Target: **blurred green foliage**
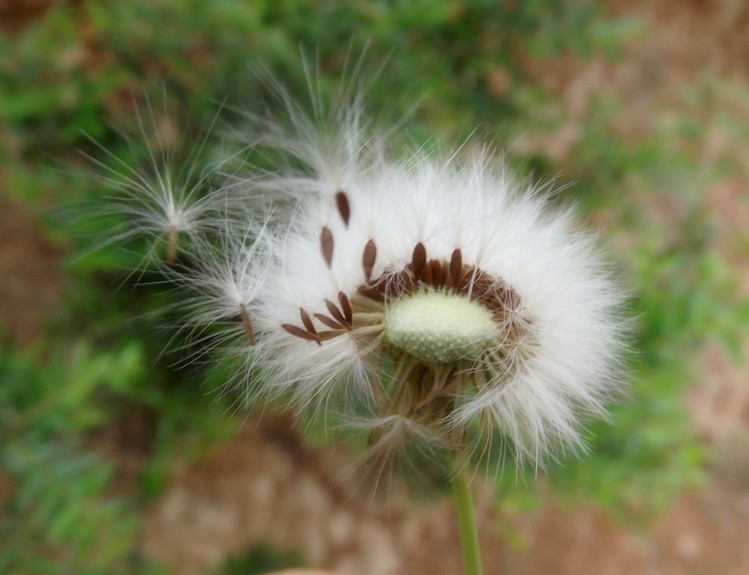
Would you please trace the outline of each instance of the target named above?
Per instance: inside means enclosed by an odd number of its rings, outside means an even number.
[[[142,352],[130,343],[118,351],[94,352],[84,344],[54,351],[54,356],[40,362],[33,351],[2,351],[0,362],[0,466],[13,491],[12,499],[3,502],[2,545],[0,549],[0,571],[7,573],[101,573],[107,570],[125,574],[136,541],[137,515],[124,499],[105,498],[115,467],[101,455],[85,449],[86,433],[104,425],[112,414],[100,397],[105,393],[129,393],[143,381]]]
[[[408,127],[415,139],[430,135],[457,141],[478,126],[502,148],[525,132],[548,133],[565,118],[536,112],[554,99],[526,64],[562,55],[620,57],[622,43],[642,32],[638,21],[606,18],[597,2],[455,0],[383,1],[170,0],[90,1],[55,4],[23,27],[0,34],[0,171],[7,193],[27,205],[68,206],[68,201],[96,198],[108,193],[97,183],[59,165],[81,165],[77,149],[97,156],[92,139],[127,162],[136,158],[120,133],[137,133],[134,110],[138,100],[165,101],[170,113],[199,123],[220,113],[271,105],[256,71],[260,64],[300,94],[306,93],[300,46],[319,64],[324,92],[361,52],[373,76],[383,58],[388,64],[369,89],[369,106],[397,117],[409,111],[415,98],[423,98]],[[173,298],[123,272],[138,260],[134,253],[109,249],[91,252],[75,222],[39,217],[46,234],[69,252],[66,317],[27,351],[7,345],[0,352],[0,484],[8,486],[0,517],[0,573],[152,573],[137,553],[138,512],[145,501],[158,496],[174,457],[199,458],[211,443],[225,439],[238,423],[224,412],[240,397],[215,397],[226,373],[205,373],[179,363],[186,343],[163,327],[170,324],[169,312],[155,313]],[[698,139],[703,127],[687,116],[676,126],[659,127],[648,141],[633,143],[618,135],[612,125],[622,103],[612,94],[597,100],[565,168],[564,179],[577,182],[564,194],[580,202],[586,211],[603,210],[617,214],[609,234],[636,234],[635,248],[622,253],[622,273],[633,287],[632,311],[639,322],[631,360],[634,384],[609,422],[591,427],[591,457],[552,466],[550,480],[564,498],[589,497],[621,514],[647,513],[669,501],[679,488],[700,481],[704,455],[676,398],[691,377],[687,354],[710,334],[732,349],[749,317],[747,305],[736,305],[730,271],[704,240],[711,232],[693,188],[705,179],[691,155],[669,145],[676,137]],[[148,446],[133,490],[112,489],[118,463],[104,454],[100,440],[121,418],[146,410],[152,420]],[[655,193],[670,194],[686,208],[676,239],[642,213],[642,198]],[[506,506],[537,500],[532,470],[502,472]],[[527,171],[544,177],[563,167],[536,153],[509,158]],[[687,108],[714,96],[714,84],[703,91],[685,96]],[[734,88],[726,97],[749,108],[749,96]],[[241,569],[252,569],[252,559],[241,560]]]

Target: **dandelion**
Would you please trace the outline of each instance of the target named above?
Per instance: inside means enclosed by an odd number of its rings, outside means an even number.
[[[325,413],[368,433],[371,454],[389,458],[415,445],[451,460],[468,574],[481,572],[465,468],[472,457],[480,459],[499,436],[521,458],[539,464],[565,450],[581,448],[581,424],[587,417],[604,415],[605,405],[618,386],[624,328],[619,313],[624,298],[592,235],[580,230],[573,210],[552,205],[550,186],[533,187],[512,179],[497,154],[467,145],[452,154],[420,149],[404,160],[390,158],[387,138],[370,132],[358,100],[350,105],[316,106],[313,118],[305,118],[295,104],[289,108],[290,126],[261,121],[262,132],[251,140],[252,147],[269,149],[284,159],[278,171],[256,170],[248,179],[236,178],[199,201],[213,203],[218,196],[254,210],[239,209],[220,226],[201,239],[191,256],[197,270],[180,275],[177,280],[205,294],[208,304],[189,308],[199,323],[216,323],[231,318],[244,329],[240,373],[252,393],[267,399],[285,398],[299,412]],[[257,221],[257,213],[273,214]]]
[[[149,262],[158,259],[163,251],[163,261],[168,267],[175,264],[182,249],[192,242],[200,243],[203,234],[213,227],[225,225],[225,218],[219,216],[222,211],[227,215],[225,199],[219,193],[205,194],[226,160],[209,162],[207,145],[212,123],[201,137],[187,143],[164,111],[157,116],[149,101],[145,114],[137,111],[137,124],[140,132],[149,143],[146,147],[124,134],[128,155],[135,157],[131,163],[111,152],[93,139],[92,144],[103,153],[104,159],[88,156],[96,168],[93,175],[107,186],[118,190],[118,195],[110,198],[96,211],[95,216],[114,214],[122,219],[113,229],[108,230],[105,243],[123,245],[136,238],[145,238],[148,242],[147,253],[143,255],[144,262]]]
[[[358,175],[337,182],[306,177],[285,178],[286,185],[299,187],[297,209],[276,248],[273,268],[252,310],[263,332],[248,357],[262,368],[265,394],[289,397],[298,408],[329,406],[340,400],[369,408],[370,419],[388,427],[398,418],[406,419],[402,441],[430,436],[454,451],[474,450],[480,452],[497,430],[509,439],[520,457],[542,462],[558,447],[580,447],[580,415],[600,413],[615,384],[622,329],[616,314],[622,298],[590,235],[577,231],[572,211],[550,208],[542,190],[518,187],[493,156],[485,153],[468,160],[421,155],[393,164],[378,158],[359,166]],[[374,429],[372,437],[393,439],[399,435]],[[423,432],[407,433],[414,425]]]

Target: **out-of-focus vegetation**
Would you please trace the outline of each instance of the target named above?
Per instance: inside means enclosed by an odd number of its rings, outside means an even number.
[[[127,274],[138,256],[111,246],[96,252],[75,219],[53,215],[75,211],[74,203],[110,193],[84,173],[91,168],[79,151],[101,156],[92,140],[128,163],[139,157],[121,133],[139,137],[134,106],[146,99],[164,104],[193,138],[205,120],[231,118],[236,109],[257,109],[265,97],[256,66],[264,66],[303,97],[305,91],[300,46],[320,64],[323,91],[333,88],[344,67],[366,48],[365,67],[388,62],[368,93],[371,109],[397,117],[422,98],[408,125],[416,140],[427,135],[457,142],[477,127],[501,147],[509,146],[509,159],[518,169],[544,179],[561,172],[560,183],[574,181],[562,198],[579,202],[587,214],[613,214],[604,233],[610,238],[635,235],[634,248],[618,251],[622,273],[633,288],[632,310],[639,325],[631,359],[634,385],[609,422],[591,427],[591,456],[553,466],[549,475],[556,498],[591,498],[622,516],[647,513],[665,504],[680,488],[700,481],[703,455],[677,398],[690,376],[689,353],[710,334],[731,348],[749,313],[735,303],[730,275],[721,259],[705,247],[711,226],[701,215],[696,188],[706,177],[689,153],[672,145],[676,138],[700,138],[701,125],[686,119],[656,130],[648,142],[629,142],[612,128],[623,102],[610,93],[595,102],[581,136],[562,164],[538,152],[515,152],[512,144],[525,133],[542,138],[566,119],[554,114],[553,97],[530,71],[526,63],[563,56],[619,58],[621,46],[641,33],[637,22],[606,17],[598,2],[448,0],[397,2],[131,0],[57,3],[21,27],[0,34],[0,174],[4,193],[34,210],[41,205],[40,232],[65,252],[66,295],[64,316],[27,350],[6,343],[0,351],[0,481],[6,485],[0,518],[0,573],[158,573],[137,554],[138,507],[158,495],[173,457],[199,458],[209,445],[227,438],[244,416],[231,417],[234,395],[216,398],[223,376],[182,364],[164,314],[151,314],[174,295],[136,285],[141,278]],[[118,459],[105,451],[100,440],[123,421],[145,415],[148,422],[142,466],[127,486],[117,484]],[[651,194],[673,195],[685,215],[671,230],[655,224],[644,211]],[[537,501],[532,469],[524,479],[511,469],[500,475],[506,506]],[[749,103],[749,94],[733,95]]]

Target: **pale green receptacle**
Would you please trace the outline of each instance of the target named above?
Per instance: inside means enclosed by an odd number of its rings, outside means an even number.
[[[427,363],[449,363],[465,359],[472,360],[488,349],[497,338],[498,324],[493,320],[491,311],[479,302],[463,295],[447,292],[422,291],[402,298],[387,305],[385,312],[386,338],[388,343]]]

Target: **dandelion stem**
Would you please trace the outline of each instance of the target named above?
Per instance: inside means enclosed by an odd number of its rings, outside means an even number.
[[[469,471],[469,467],[458,457],[453,457],[452,484],[462,551],[464,567],[464,575],[482,575],[483,571],[480,553],[479,541]]]

